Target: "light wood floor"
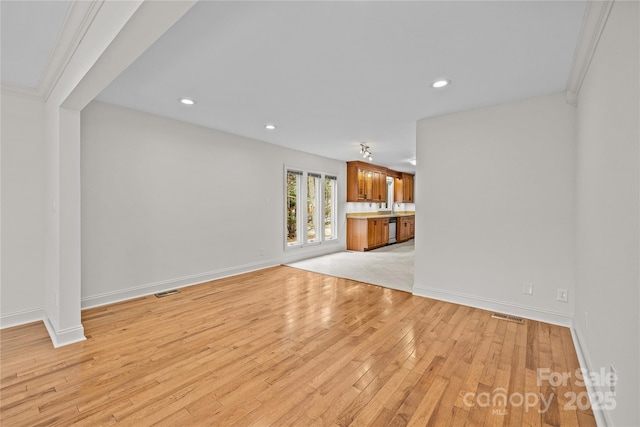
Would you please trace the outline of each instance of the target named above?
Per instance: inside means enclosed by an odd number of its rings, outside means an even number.
[[[547,368],[555,372],[575,372],[578,364],[569,329],[532,321],[519,324],[491,318],[490,312],[418,297],[398,291],[282,266],[182,289],[179,294],[159,299],[151,296],[82,312],[87,341],[54,350],[43,324],[37,323],[3,330],[1,338],[1,426],[70,425],[234,425],[375,425],[459,425],[550,426],[595,425],[591,411],[567,409],[567,395],[586,392],[572,381],[556,387],[545,380],[538,386],[537,368]],[[547,411],[540,412],[543,402],[527,409],[518,396],[532,400],[540,395],[551,402]],[[500,393],[508,395],[507,405],[494,397]]]

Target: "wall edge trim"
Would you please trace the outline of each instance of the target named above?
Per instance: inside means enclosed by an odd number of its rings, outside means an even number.
[[[588,355],[585,344],[586,342],[578,329],[574,326],[570,328],[570,329],[579,363],[582,369],[592,373],[592,364]],[[592,408],[592,411],[597,425],[601,427],[613,426],[614,424],[608,411],[604,410],[596,410]],[[586,382],[585,386],[590,397],[590,401],[596,390],[593,385]]]
[[[571,327],[573,323],[573,315],[570,314],[521,305],[483,297],[440,289],[432,288],[414,284],[413,291],[414,295],[453,303],[491,311],[497,311],[530,319],[561,326]]]
[[[263,269],[278,265],[280,264],[269,261],[266,262],[252,263],[186,276],[141,285],[125,289],[104,293],[82,298],[81,305],[82,310],[115,303],[146,296],[159,292],[196,285],[210,281]]]
[[[26,324],[40,321],[44,320],[45,316],[45,307],[39,307],[39,308],[24,310],[8,314],[4,314],[0,316],[0,329],[3,329]]]

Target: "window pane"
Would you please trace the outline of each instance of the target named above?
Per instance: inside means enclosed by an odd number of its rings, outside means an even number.
[[[320,178],[311,174],[307,176],[307,242],[315,242],[320,240],[318,225],[319,221],[318,220],[319,197],[318,190]]]
[[[297,173],[288,171],[287,176],[286,204],[287,224],[287,245],[294,245],[299,243],[298,230],[297,231],[298,218],[297,220],[298,212],[298,181],[301,176]]]
[[[324,200],[324,239],[332,239],[336,237],[335,222],[335,185],[336,179],[333,177],[325,177]]]

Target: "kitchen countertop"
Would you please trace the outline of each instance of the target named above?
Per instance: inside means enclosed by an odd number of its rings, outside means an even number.
[[[393,212],[395,213],[387,212],[373,212],[351,213],[347,213],[346,216],[349,219],[359,219],[382,218],[402,217],[411,216],[415,216],[415,212],[411,211],[403,211],[399,212]]]

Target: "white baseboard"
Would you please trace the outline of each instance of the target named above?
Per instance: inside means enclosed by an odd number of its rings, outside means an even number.
[[[86,340],[84,333],[84,329],[81,324],[77,326],[60,330],[56,330],[49,318],[45,316],[44,320],[44,324],[51,338],[54,348],[56,348]]]
[[[331,253],[342,252],[346,250],[346,246],[337,241],[335,242],[325,242],[321,245],[311,245],[303,247],[292,247],[286,249],[283,264],[288,264],[315,257],[331,254]]]
[[[45,312],[44,307],[41,308],[26,310],[14,313],[7,314],[3,314],[0,318],[0,329],[3,329],[43,320],[45,317]]]
[[[582,336],[581,332],[576,328],[572,326],[571,332],[575,348],[579,363],[582,369],[590,372],[594,372],[592,368],[593,366],[586,350],[585,344],[586,342]],[[605,410],[598,410],[594,409],[593,411],[594,417],[598,426],[601,427],[613,426],[614,424],[609,412]],[[587,391],[591,397],[597,390],[591,385],[587,381],[586,385]]]
[[[552,324],[569,327],[573,327],[573,316],[569,314],[520,305],[502,301],[451,291],[426,287],[414,284],[413,291],[414,295],[445,301],[453,303],[482,309],[490,311],[495,311]]]
[[[81,309],[86,309],[128,300],[153,294],[160,292],[189,286],[240,274],[275,266],[280,264],[269,261],[266,262],[254,263],[216,270],[211,272],[204,273],[147,284],[121,290],[85,297],[81,299]]]

